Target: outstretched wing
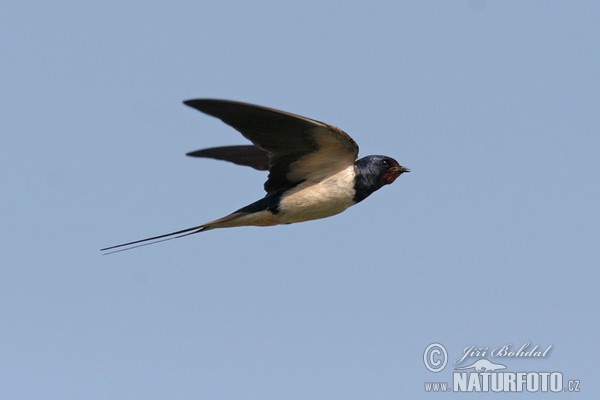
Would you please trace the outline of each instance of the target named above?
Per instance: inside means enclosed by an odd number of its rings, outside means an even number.
[[[304,181],[319,181],[353,164],[358,155],[358,147],[352,138],[340,129],[328,124],[293,114],[265,107],[234,101],[207,99],[184,100],[185,104],[202,112],[220,119],[237,130],[257,147],[266,151],[269,157],[269,177],[263,188],[269,193],[291,188]],[[226,160],[236,162],[229,158],[221,158]]]
[[[269,153],[266,151],[254,145],[242,145],[238,146],[229,146],[209,148],[190,152],[185,155],[196,157],[210,158],[232,162],[238,165],[249,166],[258,170],[264,171],[269,169]]]

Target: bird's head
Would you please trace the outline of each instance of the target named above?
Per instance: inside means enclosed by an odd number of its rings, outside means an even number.
[[[401,166],[397,161],[390,157],[378,155],[371,155],[358,160],[355,164],[362,175],[374,185],[381,187],[385,185],[393,183],[402,173],[411,172],[408,168]]]
[[[402,166],[394,159],[386,156],[376,155],[371,155],[360,159],[355,162],[355,166],[357,174],[355,179],[355,201],[359,202],[385,185],[391,184],[403,173],[411,171],[407,168]]]

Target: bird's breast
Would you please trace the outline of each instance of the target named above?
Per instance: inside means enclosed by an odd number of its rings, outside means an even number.
[[[280,223],[291,223],[323,218],[338,214],[354,204],[354,193],[355,171],[354,164],[318,182],[310,181],[304,182],[292,189],[281,198],[279,209],[278,218]]]

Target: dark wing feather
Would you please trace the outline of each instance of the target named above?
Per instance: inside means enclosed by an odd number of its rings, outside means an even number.
[[[258,170],[265,171],[269,169],[269,159],[268,152],[256,146],[250,145],[242,145],[238,146],[229,146],[210,148],[190,152],[185,155],[193,157],[201,157],[210,158],[232,162],[238,165],[249,166]]]
[[[264,186],[266,191],[270,193],[293,187],[299,183],[308,180],[318,181],[353,164],[358,154],[358,147],[354,140],[339,128],[311,119],[282,111],[240,102],[209,99],[184,100],[184,104],[220,119],[237,130],[255,145],[269,153],[269,177]]]

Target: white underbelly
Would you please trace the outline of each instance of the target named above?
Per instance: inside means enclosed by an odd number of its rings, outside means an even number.
[[[318,183],[308,182],[299,185],[282,198],[277,218],[279,223],[292,223],[323,218],[338,214],[354,204],[354,167],[353,165]]]

